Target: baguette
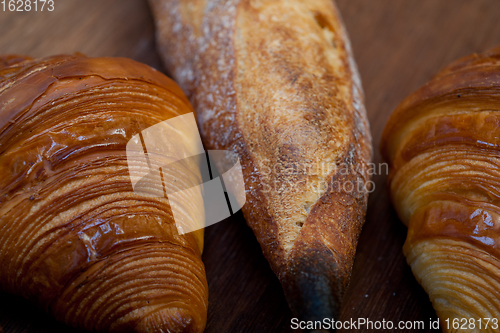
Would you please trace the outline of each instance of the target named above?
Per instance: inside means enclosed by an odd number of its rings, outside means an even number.
[[[358,239],[366,211],[367,190],[354,184],[365,184],[369,179],[366,168],[371,158],[371,139],[363,100],[361,84],[342,22],[333,2],[329,0],[225,0],[150,0],[156,23],[159,49],[167,69],[184,90],[194,106],[203,140],[207,149],[226,149],[234,151],[239,155],[243,170],[247,197],[243,212],[247,222],[254,232],[270,265],[282,284],[286,298],[293,312],[305,321],[339,317],[340,305],[349,281]],[[356,172],[341,172],[347,168]]]

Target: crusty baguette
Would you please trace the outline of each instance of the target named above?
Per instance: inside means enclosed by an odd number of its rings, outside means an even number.
[[[0,290],[23,296],[43,308],[57,319],[75,327],[96,332],[203,332],[206,322],[208,299],[208,288],[201,256],[203,245],[203,232],[178,235],[171,207],[182,206],[187,221],[203,223],[203,208],[201,196],[195,193],[182,202],[173,202],[163,197],[152,195],[156,189],[152,186],[149,193],[133,191],[130,169],[150,171],[146,164],[128,156],[128,142],[147,128],[163,125],[163,121],[193,111],[186,97],[174,82],[148,66],[124,58],[89,58],[82,55],[71,55],[32,60],[27,57],[0,57]],[[192,149],[188,139],[177,145],[187,150]],[[200,181],[201,176],[191,172],[193,178]],[[149,158],[152,165],[159,159]]]
[[[349,281],[358,238],[364,219],[368,194],[361,188],[350,188],[354,184],[365,184],[368,179],[365,167],[371,158],[371,139],[363,102],[361,84],[343,25],[333,2],[329,0],[190,0],[150,0],[156,21],[158,44],[167,69],[184,90],[194,106],[204,142],[208,149],[228,149],[236,151],[241,159],[246,185],[247,199],[243,210],[245,218],[256,235],[266,257],[282,284],[290,307],[297,316],[307,319],[337,318],[342,297]]]

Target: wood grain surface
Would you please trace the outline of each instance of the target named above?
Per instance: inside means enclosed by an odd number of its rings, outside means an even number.
[[[350,35],[365,90],[367,108],[374,140],[375,162],[380,163],[379,145],[380,136],[387,118],[401,100],[432,77],[441,68],[457,58],[476,52],[481,52],[500,44],[500,0],[336,0]],[[155,48],[153,22],[145,0],[55,0],[55,12],[3,12],[0,6],[0,53],[26,54],[37,57],[63,53],[81,52],[91,56],[119,56],[132,58],[163,70]],[[206,229],[206,244],[203,258],[206,266],[210,291],[207,332],[293,332],[290,326],[292,315],[287,306],[280,284],[262,255],[259,246],[240,213],[229,219]],[[407,229],[400,223],[391,206],[385,184],[386,174],[375,175],[376,190],[370,197],[367,219],[359,244],[351,284],[343,304],[342,320],[365,318],[372,320],[409,321],[424,320],[426,329],[418,332],[430,332],[429,320],[436,317],[426,294],[415,280],[401,252]],[[21,298],[0,293],[0,325],[5,333],[79,332],[55,321],[43,312]],[[417,332],[413,329],[394,329],[386,332]],[[373,332],[366,328],[344,332]]]

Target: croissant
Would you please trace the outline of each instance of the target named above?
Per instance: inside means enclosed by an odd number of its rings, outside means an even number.
[[[246,190],[246,202],[242,209],[247,222],[254,232],[266,258],[282,284],[286,298],[294,314],[304,320],[322,320],[326,318],[338,318],[342,299],[349,282],[357,244],[366,209],[369,177],[367,167],[371,157],[371,139],[362,94],[361,85],[346,33],[334,3],[330,0],[301,1],[297,0],[224,1],[208,0],[150,0],[156,23],[159,49],[168,70],[186,93],[196,110],[202,138],[207,149],[221,149],[236,152],[241,162]]]
[[[79,54],[58,56],[34,60],[23,56],[0,56],[0,290],[22,296],[35,303],[59,320],[77,328],[101,332],[203,332],[206,323],[208,290],[202,257],[203,231],[186,234],[178,234],[172,215],[170,203],[165,197],[133,190],[129,167],[139,165],[127,161],[126,147],[129,141],[143,130],[168,119],[192,112],[192,108],[180,88],[170,79],[148,66],[124,58],[89,58]],[[189,204],[200,199],[195,195],[182,204],[187,218],[202,219],[204,206]],[[190,150],[189,139],[185,148]]]
[[[408,234],[403,250],[415,276],[428,294],[436,311],[445,332],[498,332],[498,319],[500,315],[500,152],[500,47],[480,55],[476,54],[459,60],[448,66],[429,82],[405,99],[392,114],[384,130],[381,145],[383,155],[390,164],[390,174],[388,180],[392,201],[401,220],[408,228]]]

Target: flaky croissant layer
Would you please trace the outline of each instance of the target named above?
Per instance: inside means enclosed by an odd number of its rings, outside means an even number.
[[[408,235],[403,251],[417,279],[428,293],[445,332],[498,332],[500,315],[500,87],[500,47],[484,54],[464,58],[448,66],[432,80],[407,98],[391,116],[383,134],[382,147],[384,156],[391,164],[389,183],[392,199],[400,218],[408,227]],[[461,324],[453,325],[454,321]]]
[[[32,60],[26,57],[7,56],[0,59],[0,290],[24,296],[44,308],[58,319],[78,328],[103,332],[201,332],[205,328],[208,298],[208,289],[201,254],[203,246],[203,234],[199,232],[185,235],[178,235],[167,198],[133,192],[127,161],[126,146],[128,141],[143,130],[167,119],[193,111],[178,85],[150,67],[123,58],[88,58],[79,54]],[[185,213],[193,219],[203,216],[202,205],[189,205]]]

